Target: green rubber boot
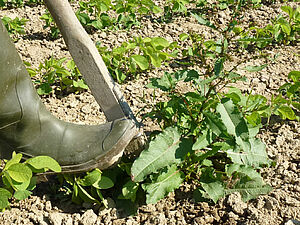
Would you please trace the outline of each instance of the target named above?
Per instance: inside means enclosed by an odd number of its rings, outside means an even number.
[[[46,155],[51,157],[58,161],[62,168],[62,172],[77,172],[86,171],[95,168],[105,169],[117,161],[130,141],[136,134],[136,129],[135,125],[131,120],[125,119],[121,119],[101,125],[92,126],[84,125],[76,125],[59,120],[50,114],[40,100],[33,86],[30,78],[4,26],[0,19],[0,158],[10,158],[13,151],[20,152],[26,158],[42,155]]]

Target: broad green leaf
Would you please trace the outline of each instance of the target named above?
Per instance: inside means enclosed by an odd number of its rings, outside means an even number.
[[[116,55],[120,55],[126,52],[126,48],[122,46],[123,47],[114,48],[113,50],[113,54]]]
[[[158,13],[162,12],[163,10],[158,6],[154,5],[152,9],[153,13],[157,14]]]
[[[19,153],[14,155],[13,156],[6,164],[3,170],[3,171],[7,170],[10,166],[14,164],[19,163],[22,158],[22,155],[23,154]]]
[[[248,66],[244,68],[246,70],[250,72],[257,72],[262,70],[267,67],[267,64],[263,64],[265,65],[257,66]]]
[[[176,71],[174,74],[174,76],[177,82],[183,80],[185,81],[183,82],[196,81],[199,79],[200,75],[196,70],[179,70],[181,71]]]
[[[227,132],[226,129],[226,128],[218,116],[213,114],[214,113],[208,112],[203,112],[203,115],[204,113],[206,123],[207,123],[212,131],[215,135],[220,136],[222,133]]]
[[[7,170],[8,173],[11,178],[16,181],[21,183],[31,179],[32,175],[32,170],[31,172],[30,168],[25,165],[20,163],[16,163],[16,164],[11,165]]]
[[[205,159],[204,159],[201,164],[206,167],[212,167],[213,166],[213,162],[211,160]]]
[[[163,91],[167,91],[175,87],[176,83],[175,82],[172,78],[171,74],[165,72],[163,76],[160,78],[150,78],[150,82],[151,81],[147,86],[149,88],[158,88],[162,90]]]
[[[39,170],[40,169],[46,168],[51,170],[55,172],[61,172],[61,168],[59,164],[52,158],[48,156],[36,156],[38,157],[34,157],[27,160],[26,163]]]
[[[298,97],[296,96],[300,97],[300,82],[295,82],[294,84],[290,84],[288,89],[287,90],[287,97]]]
[[[154,37],[153,39],[152,37],[151,43],[153,47],[159,50],[163,50],[162,49],[167,47],[171,44],[164,38],[160,37]]]
[[[258,134],[261,127],[261,124],[256,125],[258,126],[253,127],[252,128],[250,124],[248,128],[249,130],[249,138],[252,139],[250,138],[255,138],[257,134]]]
[[[13,180],[11,180],[13,185],[14,186],[16,190],[26,190],[29,185],[31,181],[31,179],[29,180],[25,180],[27,181],[20,183],[21,182],[17,182]]]
[[[290,6],[283,6],[282,5],[281,10],[287,13],[288,14],[290,18],[292,18],[292,14],[293,10]]]
[[[284,99],[286,98],[283,98],[281,94],[277,96],[276,95],[275,99],[272,100],[274,104],[276,104],[280,105],[288,103],[288,100]]]
[[[263,183],[262,179],[250,179],[252,180],[246,179],[240,179],[234,186],[233,188],[225,190],[226,194],[230,194],[235,192],[239,192],[241,195],[243,201],[245,202],[252,199],[256,198],[260,195],[264,194],[268,194],[272,189],[272,187]]]
[[[117,80],[119,83],[123,83],[126,78],[127,77],[125,73],[121,72],[123,71],[121,70],[117,68],[117,69],[114,70]]]
[[[94,187],[98,189],[108,189],[114,186],[114,184],[112,180],[108,177],[104,176],[102,176],[100,180],[97,182],[93,184],[93,188]]]
[[[294,108],[300,111],[300,103],[296,102],[293,102],[291,103]]]
[[[204,192],[202,192],[203,196],[203,197],[211,199],[215,202],[217,202],[219,198],[223,197],[225,193],[224,190],[225,189],[224,186],[219,178],[215,176],[215,169],[214,169],[211,167],[207,167],[202,169],[202,173],[199,181],[201,185],[202,189],[204,189]]]
[[[286,118],[290,120],[292,120],[296,119],[296,116],[292,108],[286,105],[281,105],[277,110],[277,111],[282,118],[282,119],[286,119]]]
[[[235,173],[241,173],[248,176],[249,178],[254,179],[262,179],[261,175],[252,167],[250,166],[238,164],[228,164],[230,165],[226,165],[225,170],[228,175],[228,176],[232,176]]]
[[[94,171],[88,173],[84,178],[78,181],[79,184],[83,186],[91,186],[95,183],[101,179],[101,173],[99,169],[97,169],[93,170]]]
[[[206,193],[209,197],[211,199],[215,202],[213,203],[217,203],[217,201],[225,195],[225,189],[222,183],[223,182],[217,181],[213,181],[215,182],[206,183],[200,182],[202,187],[205,191]]]
[[[4,186],[8,188],[12,187],[13,185],[14,187],[13,181],[7,172],[4,172],[2,176],[2,181]]]
[[[146,196],[146,203],[148,204],[155,203],[166,196],[169,193],[173,191],[178,188],[183,181],[183,174],[181,171],[177,170],[177,166],[175,165],[170,166],[172,167],[167,168],[167,170],[162,172],[153,183],[147,184],[143,184],[142,187],[147,193]]]
[[[236,142],[244,147],[247,147],[243,145],[249,145],[245,142],[248,142],[249,134],[248,127],[242,115],[238,110],[236,106],[233,103],[231,99],[225,98],[226,99],[222,99],[221,103],[218,104],[216,109],[219,114],[221,115],[221,119],[223,123],[226,127],[228,133],[236,137]]]
[[[232,103],[237,104],[241,102],[241,98],[240,97],[237,93],[233,92],[229,93],[228,92],[225,96],[228,98],[229,98],[234,102]],[[241,105],[240,103],[239,105]]]
[[[290,35],[291,31],[291,27],[290,24],[286,23],[287,24],[281,24],[281,27],[285,34],[286,33],[288,35]]]
[[[291,71],[290,73],[289,71],[288,78],[294,80],[292,81],[296,82],[300,81],[300,71]]]
[[[204,130],[202,135],[198,137],[196,141],[193,145],[192,149],[195,150],[199,150],[204,148],[211,144],[213,140],[213,134],[211,130],[209,129],[205,129],[207,130]]]
[[[246,77],[241,75],[242,74],[240,74],[233,72],[229,72],[228,77],[229,80],[237,81],[241,81],[246,82],[248,81]]]
[[[226,151],[232,149],[235,143],[232,143],[229,141],[226,142],[224,141],[220,142],[214,142],[213,145],[214,146],[217,148],[219,148],[219,150]]]
[[[14,193],[14,197],[18,200],[23,200],[29,197],[32,193],[31,191],[25,190],[18,190]]]
[[[73,86],[78,88],[87,89],[88,89],[88,87],[85,83],[83,79],[81,79],[77,81],[73,80],[72,81]]]
[[[32,177],[28,186],[28,187],[25,189],[30,190],[32,191],[34,189],[35,189],[37,181],[37,177],[35,176],[33,177]]]
[[[214,66],[214,72],[216,76],[219,76],[221,73],[223,69],[223,66],[225,59],[224,57],[217,59]]]
[[[189,36],[188,34],[184,33],[180,34],[179,37],[180,41],[182,41],[186,40]]]
[[[135,55],[131,56],[131,57],[138,66],[143,70],[147,70],[149,68],[149,64],[147,58],[141,55]]]
[[[136,182],[140,182],[144,180],[147,175],[157,172],[160,169],[169,165],[182,162],[183,158],[187,153],[187,152],[191,150],[191,141],[187,140],[181,140],[181,135],[177,128],[169,127],[160,134],[152,141],[150,143],[148,149],[143,151],[133,164],[131,170],[132,180]]]
[[[3,209],[9,206],[9,202],[8,199],[12,197],[12,194],[7,190],[3,188],[0,188],[0,209]]]
[[[40,95],[46,95],[52,92],[52,89],[48,83],[43,83],[43,85],[42,83],[38,89],[37,88],[37,93]]]
[[[203,18],[202,16],[195,14],[192,13],[192,16],[195,17],[199,24],[207,26],[213,29],[217,29],[216,28],[210,21]]]
[[[149,54],[150,59],[152,64],[156,67],[160,67],[161,66],[162,60],[157,54]]]
[[[269,159],[265,149],[265,144],[259,139],[255,138],[251,138],[250,140],[249,138],[250,148],[248,149],[244,149],[240,151],[239,148],[238,148],[234,150],[227,150],[226,152],[227,154],[231,159],[233,163],[246,165],[251,166],[255,167],[253,168],[258,168],[262,166],[263,165],[271,165],[271,160]]]
[[[205,97],[195,92],[189,92],[185,94],[186,99],[191,103],[194,104],[192,103],[197,103],[205,101],[206,99]]]
[[[247,105],[247,111],[259,111],[264,110],[269,107],[268,106],[266,103],[267,103],[267,99],[264,96],[260,95],[250,95],[247,100],[246,107]]]

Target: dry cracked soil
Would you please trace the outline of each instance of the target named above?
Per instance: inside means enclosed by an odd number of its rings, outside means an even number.
[[[116,208],[113,199],[108,199],[109,208],[101,208],[90,205],[77,206],[68,202],[60,202],[47,192],[47,186],[51,186],[51,180],[38,186],[34,193],[30,198],[23,201],[12,203],[11,209],[0,213],[0,224],[42,224],[64,225],[79,224],[87,225],[98,224],[238,224],[266,224],[271,225],[284,224],[291,225],[300,223],[300,122],[279,120],[262,129],[259,135],[266,145],[268,155],[271,159],[276,161],[276,166],[262,170],[264,181],[274,188],[268,195],[264,195],[246,203],[242,201],[239,194],[232,194],[220,200],[217,204],[197,203],[191,197],[192,184],[184,184],[176,191],[155,204],[145,205],[140,206],[135,216],[125,216]],[[53,56],[57,58],[66,57],[70,59],[70,55],[61,36],[54,40],[50,38],[48,29],[43,29],[44,23],[39,17],[47,11],[43,5],[36,5],[0,10],[0,17],[4,16],[26,18],[28,21],[25,27],[25,34],[19,36],[15,45],[22,59],[32,64],[32,67],[37,68],[41,62]],[[178,41],[180,33],[191,31],[200,32],[208,37],[214,36],[204,26],[200,25],[191,17],[175,16],[170,23],[159,23],[149,17],[143,17],[141,26],[127,30],[99,30],[90,34],[93,41],[99,41],[109,48],[115,47],[135,36],[150,37],[160,36],[165,38],[169,41]],[[287,74],[293,70],[300,70],[300,42],[293,45],[282,45],[269,48],[265,51],[272,57],[279,53],[278,59],[260,72],[254,73],[248,73],[241,71],[247,76],[248,81],[242,84],[238,84],[242,90],[255,92],[270,98],[273,92],[287,80]],[[70,122],[81,124],[99,124],[106,121],[90,91],[60,96],[55,94],[41,98],[43,102],[52,113],[60,119]],[[143,107],[147,113],[147,106],[160,99],[158,95],[155,101],[152,95],[152,90],[146,88],[149,77],[159,77],[166,71],[170,72],[180,69],[176,63],[169,62],[158,69],[140,74],[138,78],[130,80],[120,86],[126,98],[134,113],[138,113]],[[285,4],[295,7],[300,5],[296,2],[286,2],[284,3],[269,3],[255,9],[249,9],[245,16],[245,22],[253,21],[262,26],[267,24],[281,12],[280,7]],[[261,65],[262,60],[250,60],[255,53],[234,56],[249,59],[245,65]],[[147,132],[154,131],[158,127],[150,121],[145,121],[143,129]],[[226,10],[218,15],[220,23],[226,19]],[[72,6],[76,9],[78,1],[73,1]],[[155,1],[162,6],[164,1]],[[136,118],[141,119],[140,113]]]

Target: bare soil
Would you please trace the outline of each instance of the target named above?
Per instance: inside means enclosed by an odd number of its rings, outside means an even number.
[[[277,162],[275,167],[264,169],[263,174],[265,181],[273,187],[273,191],[267,195],[261,196],[246,203],[242,202],[239,194],[232,194],[222,199],[215,205],[194,202],[192,195],[193,186],[189,184],[182,185],[180,189],[155,204],[141,206],[136,216],[123,217],[123,213],[116,208],[113,200],[108,198],[109,208],[105,209],[88,205],[78,206],[65,202],[60,202],[47,192],[51,186],[51,182],[38,185],[34,195],[26,200],[12,204],[12,209],[0,213],[0,224],[43,224],[65,225],[78,224],[209,224],[266,224],[270,225],[285,224],[300,224],[300,123],[292,121],[275,120],[270,125],[262,130],[259,135],[266,144],[269,157]],[[46,10],[44,6],[25,6],[17,9],[9,9],[0,11],[0,17],[5,16],[26,18],[28,21],[25,28],[26,34],[20,36],[15,45],[23,60],[31,63],[33,67],[37,68],[41,62],[53,56],[57,58],[66,57],[71,58],[61,36],[55,40],[50,39],[49,30],[43,28],[44,24],[39,18]],[[178,41],[180,34],[191,30],[202,33],[209,37],[215,35],[199,24],[192,17],[176,16],[171,23],[163,23],[153,22],[150,17],[143,18],[141,27],[125,31],[104,30],[95,32],[90,35],[94,42],[99,41],[110,48],[117,46],[134,36],[152,37],[157,36],[163,37],[170,41]],[[287,80],[287,74],[293,70],[300,70],[300,42],[294,45],[271,47],[264,51],[271,56],[280,55],[276,62],[272,63],[266,68],[256,73],[248,73],[241,71],[248,77],[248,82],[238,85],[243,91],[253,91],[270,98],[277,88]],[[90,91],[65,96],[53,95],[41,98],[52,113],[60,119],[70,122],[84,124],[99,124],[106,121]],[[161,76],[165,71],[169,72],[181,69],[178,64],[171,62],[150,72],[140,74],[138,79],[131,80],[120,86],[133,111],[137,113],[145,107],[142,113],[146,113],[154,102],[151,90],[145,87],[149,78]],[[284,4],[268,4],[256,9],[250,9],[245,16],[245,22],[253,21],[262,26],[267,24],[280,13],[280,7]],[[263,64],[263,60],[249,60],[257,53],[253,52],[246,55],[238,55],[234,57],[249,59],[245,66]],[[157,129],[157,126],[150,121],[146,121],[143,129],[147,132]],[[218,16],[221,24],[226,18],[226,10]],[[299,7],[299,3],[286,2],[285,4]],[[136,117],[141,120],[141,113]]]

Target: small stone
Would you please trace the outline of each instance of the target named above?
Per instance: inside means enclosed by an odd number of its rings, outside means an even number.
[[[46,201],[45,206],[45,210],[47,211],[51,211],[52,210],[52,206],[50,201]]]
[[[92,112],[92,109],[90,105],[88,104],[86,105],[81,108],[82,112],[87,113],[87,114]]]
[[[230,195],[229,196],[227,202],[232,208],[234,213],[238,214],[240,215],[244,213],[244,209],[247,208],[247,204],[241,200],[241,197],[239,193],[234,193]]]
[[[155,205],[153,204],[148,204],[144,209],[143,207],[143,211],[146,212],[151,212],[156,211]]]
[[[101,208],[100,207],[98,215],[101,217],[108,216],[109,215],[111,210],[113,209],[109,208],[103,208],[105,207]]]
[[[72,215],[73,223],[74,224],[79,224],[81,218],[80,214],[76,213]]]
[[[70,107],[75,108],[76,108],[77,104],[78,106],[78,101],[75,100],[70,103]]]
[[[96,223],[97,217],[97,216],[91,208],[90,210],[88,210],[82,215],[81,220],[82,221],[80,221],[82,225],[94,225]]]
[[[63,225],[73,225],[73,220],[71,216],[70,215],[66,217],[65,217],[63,221]]]
[[[104,32],[102,32],[98,35],[102,38],[106,38],[107,36],[108,35]]]
[[[268,198],[267,200],[266,198],[264,207],[269,210],[273,210],[274,208],[273,204]]]
[[[54,212],[52,213],[50,213],[49,218],[49,220],[50,224],[55,225],[61,225],[64,218],[64,215],[62,213]]]
[[[132,218],[128,218],[130,219],[126,220],[126,225],[135,225],[136,224],[134,220]]]
[[[228,217],[234,219],[236,222],[239,218],[239,216],[233,213],[234,212],[229,212],[228,215]]]

